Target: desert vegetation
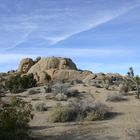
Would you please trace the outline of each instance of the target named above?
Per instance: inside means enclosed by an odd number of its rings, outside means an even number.
[[[5,140],[25,140],[29,139],[29,127],[28,123],[29,123],[31,119],[33,119],[32,109],[32,105],[25,102],[15,97],[13,98],[12,98],[10,103],[8,104],[3,103],[5,102],[0,102],[0,139]]]
[[[5,84],[5,88],[11,92],[12,93],[17,93],[22,92],[26,89],[37,86],[36,80],[34,78],[33,74],[25,75],[21,77],[19,74],[15,76],[12,76],[7,80]]]
[[[88,71],[78,70],[76,66],[73,62],[68,59],[56,58],[43,59],[43,60],[39,57],[34,61],[30,59],[25,59],[26,64],[22,60],[23,68],[21,64],[19,71],[10,72],[7,74],[2,74],[0,80],[0,95],[1,99],[0,114],[0,139],[6,140],[11,139],[22,140],[30,139],[31,132],[35,132],[43,133],[43,135],[47,135],[46,133],[50,133],[48,135],[54,135],[55,133],[50,132],[57,132],[63,130],[70,128],[75,129],[78,125],[87,124],[86,127],[91,127],[91,123],[93,128],[88,131],[95,130],[97,128],[103,129],[103,133],[109,130],[112,131],[111,127],[117,126],[116,122],[126,121],[129,120],[128,124],[121,126],[124,130],[131,121],[135,124],[133,121],[128,119],[130,114],[132,119],[135,113],[132,111],[136,109],[137,114],[139,113],[138,108],[138,101],[140,101],[135,98],[139,99],[139,92],[140,78],[137,76],[135,76],[133,68],[130,68],[126,76],[123,76],[119,74],[108,74],[100,73],[94,74]],[[41,71],[38,70],[38,65],[35,65],[43,61],[41,64],[43,69],[45,64],[47,68]],[[61,61],[60,65],[58,65],[57,61]],[[31,64],[26,67],[27,62]],[[41,132],[42,129],[45,129],[45,131]],[[50,69],[50,67],[54,67],[54,69]],[[108,129],[104,129],[105,125]],[[136,134],[136,138],[140,135]],[[86,128],[83,128],[84,133]],[[132,134],[129,138],[134,136]],[[49,71],[47,74],[46,69]],[[119,129],[115,130],[119,132]],[[57,128],[59,125],[60,129]],[[63,63],[66,61],[68,63]],[[101,124],[105,122],[104,125]],[[133,112],[131,115],[131,111]],[[81,135],[83,134],[79,132]],[[75,124],[71,125],[68,124]]]
[[[81,101],[76,98],[70,98],[68,101],[68,105],[66,106],[62,106],[62,104],[58,104],[50,111],[49,120],[52,122],[63,122],[78,121],[82,121],[86,120],[87,121],[91,121],[102,120],[106,118],[109,113],[109,109],[106,105],[99,102],[95,103],[93,107],[88,106],[88,105]]]

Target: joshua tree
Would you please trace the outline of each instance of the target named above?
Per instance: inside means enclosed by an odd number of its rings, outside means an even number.
[[[129,70],[128,75],[132,78],[134,78],[134,71],[132,67],[130,67]]]
[[[133,82],[135,84],[137,92],[136,90],[136,92],[137,98],[140,99],[140,88],[139,87],[140,83],[140,79],[138,75],[136,76],[134,76],[134,71],[132,67],[130,67],[129,70],[128,74],[127,72],[129,79],[130,77],[131,82]]]

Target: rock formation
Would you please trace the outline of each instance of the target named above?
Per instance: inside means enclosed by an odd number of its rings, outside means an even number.
[[[34,65],[34,61],[30,58],[26,58],[22,60],[21,61],[19,67],[17,71],[20,73],[27,73],[30,68]]]
[[[34,74],[36,79],[37,79],[38,83],[45,83],[46,79],[44,78],[48,78],[49,75],[53,81],[57,81],[68,80],[68,81],[75,80],[81,80],[87,76],[89,74],[91,74],[91,72],[87,71],[81,71],[77,70],[77,66],[76,65],[72,60],[68,58],[54,57],[51,57],[47,58],[43,58],[41,59],[29,69],[28,73],[32,73]]]
[[[71,69],[73,70],[77,70],[77,68],[73,61],[72,60],[68,58],[54,57],[50,57],[48,58],[43,58],[40,60],[32,67],[31,68],[29,71],[29,73],[35,73],[39,71],[45,71],[51,69],[63,70],[67,70]]]
[[[20,64],[17,72],[21,74],[28,74],[33,73],[35,78],[39,84],[45,84],[51,79],[54,81],[67,81],[80,80],[84,82],[87,82],[93,80],[103,80],[106,76],[109,77],[120,77],[120,75],[118,74],[107,74],[101,73],[93,74],[92,72],[88,71],[84,71],[78,70],[76,65],[71,59],[67,58],[57,57],[53,57],[43,58],[39,57],[38,59],[34,61],[30,58],[26,58],[22,60]]]

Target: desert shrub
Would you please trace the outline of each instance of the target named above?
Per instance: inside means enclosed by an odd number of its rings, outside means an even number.
[[[60,93],[56,95],[55,98],[57,101],[66,101],[67,100],[67,96],[63,94]]]
[[[33,74],[28,74],[30,75],[25,75],[22,77],[19,75],[13,76],[7,81],[5,85],[8,90],[10,90],[10,92],[15,93],[21,92],[28,88],[31,88],[36,86],[37,84],[36,80],[34,78]]]
[[[109,108],[104,104],[100,103],[97,103],[93,106],[95,107],[91,107],[81,101],[76,98],[70,98],[68,101],[68,105],[66,106],[58,105],[51,110],[49,117],[49,121],[54,122],[62,122],[79,121],[87,120],[90,121],[101,120],[105,119],[109,111]]]
[[[68,97],[77,97],[79,95],[79,91],[75,89],[68,89],[63,93]]]
[[[115,93],[117,94],[111,94],[107,96],[106,101],[115,102],[123,101],[126,100],[122,95]]]
[[[122,84],[119,86],[119,92],[124,95],[126,95],[128,93],[129,89],[130,88],[126,85]]]
[[[39,93],[40,93],[40,91],[33,89],[29,90],[28,93],[29,95],[33,95]]]
[[[52,91],[53,92],[57,94],[60,93],[65,93],[66,90],[71,86],[70,83],[58,83],[54,85],[53,84]]]
[[[0,139],[5,140],[25,140],[29,138],[29,124],[28,126],[29,121],[33,118],[32,110],[32,106],[30,104],[26,103],[21,100],[14,97],[11,102],[8,106],[4,106],[1,108],[0,109]]]
[[[109,111],[109,108],[104,104],[100,102],[96,102],[98,103],[95,103],[94,110],[95,115],[97,120],[101,120],[105,119],[105,118]]]
[[[56,99],[56,95],[58,94],[54,93],[47,93],[45,97],[47,100],[52,99],[56,100],[54,99]]]
[[[76,79],[69,82],[72,84],[70,85],[81,84],[84,82],[82,80]]]
[[[76,98],[71,98],[69,99],[68,100],[68,104],[67,106],[63,106],[60,104],[59,104],[51,110],[51,112],[49,116],[49,121],[54,122],[64,122],[77,121],[81,120],[82,116],[82,109],[81,102]]]
[[[89,121],[104,120],[107,116],[109,112],[109,108],[104,104],[100,102],[99,102],[95,103],[95,104],[92,110],[89,111],[91,112],[87,112],[85,119],[85,120]]]
[[[88,105],[90,104],[85,101],[81,100],[77,98],[71,97],[73,98],[69,98],[68,101],[68,106],[74,109],[77,114],[77,116],[75,120],[78,121],[83,121],[84,119],[87,115],[87,113],[91,111],[92,109],[93,108]]]
[[[5,89],[3,85],[0,85],[0,97],[4,97],[5,95]]]
[[[45,103],[39,103],[35,105],[36,112],[37,111],[42,112],[43,111],[47,111],[47,108]]]
[[[129,140],[140,140],[140,126],[138,125],[133,129],[129,129],[127,133],[128,137],[129,135]]]
[[[44,87],[45,93],[49,93],[52,92],[52,85],[50,84],[48,84]]]
[[[77,114],[75,110],[74,109],[67,106],[58,105],[52,109],[49,116],[49,121],[51,122],[55,122],[53,123],[58,122],[67,122],[74,121],[77,116]]]

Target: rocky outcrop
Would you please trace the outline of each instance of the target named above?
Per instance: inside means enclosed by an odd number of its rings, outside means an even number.
[[[30,58],[26,58],[21,61],[18,69],[17,72],[22,73],[27,73],[30,68],[34,65],[34,61]]]
[[[27,73],[33,73],[35,75],[35,79],[39,82],[37,83],[46,83],[46,76],[48,79],[50,75],[51,79],[56,80],[69,80],[77,78],[79,79],[81,76],[81,71],[78,71],[76,65],[72,60],[68,58],[54,57],[51,57],[47,58],[42,58],[29,69]]]
[[[49,58],[43,58],[40,60],[32,67],[31,68],[29,71],[29,73],[35,73],[39,71],[45,71],[50,69],[65,70],[69,70],[69,69],[73,70],[77,70],[77,68],[73,61],[72,60],[68,58],[55,57],[51,57]]]
[[[100,73],[94,74],[90,71],[84,71],[78,70],[76,65],[71,59],[67,58],[58,57],[54,57],[42,58],[40,57],[34,61],[30,58],[23,59],[20,64],[18,69],[18,73],[24,74],[28,74],[32,73],[34,74],[34,78],[36,79],[38,83],[42,84],[46,84],[51,78],[54,81],[67,81],[80,80],[84,82],[99,80],[103,80],[106,77],[120,77],[120,75],[118,74],[113,74],[109,73],[109,74]]]

